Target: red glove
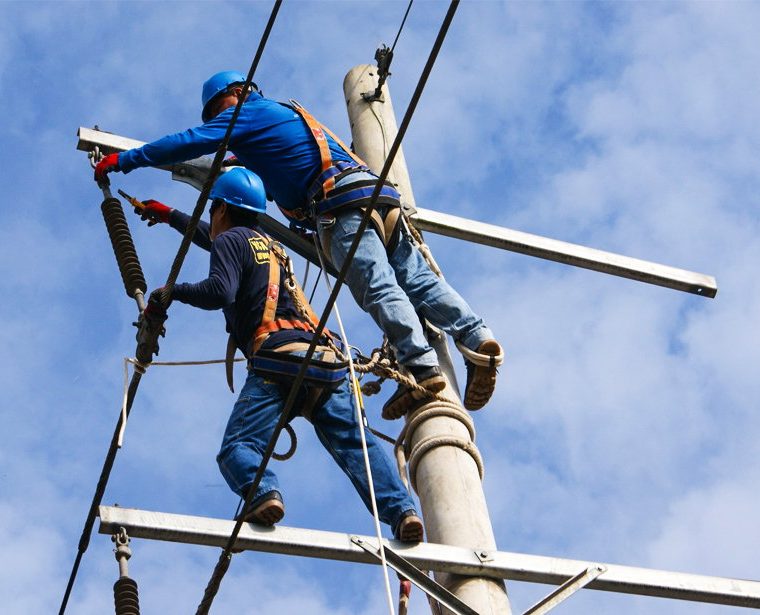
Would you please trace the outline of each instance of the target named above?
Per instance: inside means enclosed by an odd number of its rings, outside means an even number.
[[[173,209],[158,201],[150,199],[143,202],[145,206],[143,210],[137,207],[134,210],[136,214],[140,215],[142,220],[148,220],[148,226],[152,226],[158,223],[168,223],[170,214]]]
[[[95,169],[94,176],[95,181],[100,183],[103,182],[108,183],[107,174],[112,171],[119,171],[118,156],[117,152],[105,156],[97,165]]]
[[[150,294],[148,303],[143,312],[146,317],[158,320],[166,320],[167,316],[166,310],[172,302],[171,297],[166,288],[167,287],[160,287]]]

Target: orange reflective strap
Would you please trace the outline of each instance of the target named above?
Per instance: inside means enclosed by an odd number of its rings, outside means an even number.
[[[291,330],[296,329],[309,332],[314,330],[309,324],[302,321],[294,320],[276,319],[266,323],[262,323],[256,331],[254,335],[254,340],[252,349],[252,353],[257,352],[263,343],[270,334],[282,330]]]
[[[295,101],[291,100],[292,106],[304,120],[311,132],[316,142],[319,149],[321,161],[321,171],[324,172],[334,165],[325,133],[327,133],[358,165],[365,166],[367,165],[348,148],[344,144],[335,134],[326,127],[322,125],[303,107]],[[324,196],[335,187],[335,177],[331,176],[324,181],[322,187]]]
[[[286,264],[288,257],[282,247],[276,242],[256,232],[256,236],[268,242],[269,250],[269,277],[266,292],[265,304],[260,325],[254,333],[251,350],[251,354],[256,353],[264,341],[271,333],[281,330],[297,329],[311,332],[315,331],[319,321],[297,280],[292,276],[293,288],[292,292],[296,293],[307,314],[309,321],[279,319],[275,318],[279,299],[281,275],[280,268]],[[323,334],[329,338],[333,338],[330,331],[325,326]]]

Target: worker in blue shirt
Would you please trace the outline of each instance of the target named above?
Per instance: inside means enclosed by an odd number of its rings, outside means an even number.
[[[285,275],[281,262],[272,256],[273,244],[257,226],[257,214],[265,212],[266,198],[262,181],[248,170],[237,167],[221,175],[212,189],[211,223],[200,222],[193,239],[194,243],[210,251],[209,276],[201,282],[175,284],[170,299],[208,310],[222,309],[233,341],[249,360],[249,373],[231,414],[217,459],[222,474],[233,491],[244,498],[262,461],[262,456],[273,433],[291,386],[293,369],[298,367],[315,330],[311,308],[299,308],[285,285]],[[321,380],[307,379],[299,391],[293,414],[304,414],[311,422],[320,441],[349,478],[366,505],[371,510],[370,492],[357,420],[352,404],[352,394],[344,365],[339,369],[329,371],[328,378],[317,372]],[[396,470],[372,433],[367,432],[366,440],[380,518],[393,529],[395,538],[415,543],[422,539],[423,529],[413,501],[403,485]],[[283,517],[285,509],[276,475],[267,467],[248,511],[243,511],[246,521],[272,525]],[[140,213],[151,222],[167,222],[180,232],[185,232],[190,216],[151,199]],[[322,360],[319,365],[330,365],[323,359],[330,351],[324,335],[314,357]],[[166,308],[152,296],[147,310],[161,312]],[[166,291],[159,289],[153,294],[160,295]]]
[[[434,351],[427,341],[418,314],[453,337],[464,354],[468,374],[463,405],[472,411],[485,406],[494,391],[497,368],[503,357],[501,347],[483,321],[447,282],[432,272],[399,217],[400,196],[390,182],[380,188],[376,217],[361,239],[345,280],[358,304],[371,315],[395,349],[398,362],[430,393],[440,392],[446,385]],[[338,138],[297,103],[283,104],[263,97],[254,87],[238,115],[228,146],[240,164],[260,175],[267,192],[293,224],[317,231],[324,251],[337,269],[341,269],[372,194],[379,179]],[[110,171],[128,172],[140,167],[166,165],[215,152],[223,139],[236,104],[243,95],[244,76],[232,70],[215,74],[202,86],[203,125],[156,140],[141,147],[105,157],[95,169],[96,180],[104,180]],[[423,395],[401,385],[383,407],[383,417],[398,418],[414,407]]]

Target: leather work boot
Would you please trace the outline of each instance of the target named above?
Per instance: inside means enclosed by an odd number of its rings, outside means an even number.
[[[245,521],[262,525],[271,526],[278,522],[284,517],[285,509],[281,494],[277,491],[271,491],[264,494],[252,502],[248,510],[243,517]]]
[[[399,541],[411,543],[417,543],[422,541],[424,536],[424,531],[423,524],[421,519],[413,509],[405,512],[394,533],[394,538]]]
[[[387,400],[382,409],[382,417],[388,420],[394,420],[400,418],[417,405],[417,402],[428,398],[422,393],[414,391],[400,383],[393,395]],[[446,380],[438,366],[427,366],[425,367],[412,367],[408,368],[417,383],[432,393],[438,393],[446,387]]]
[[[480,344],[476,351],[481,354],[492,357],[489,366],[480,366],[464,358],[467,371],[467,379],[463,404],[466,409],[472,411],[480,409],[490,400],[496,384],[497,366],[494,358],[502,354],[502,348],[496,340],[486,340]]]

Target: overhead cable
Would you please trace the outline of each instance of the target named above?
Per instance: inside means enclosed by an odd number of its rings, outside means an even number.
[[[173,288],[208,198],[214,180],[220,169],[234,126],[251,83],[281,4],[282,0],[276,0],[243,87],[243,94],[239,100],[229,124],[224,138],[213,161],[209,177],[204,185],[167,279],[165,286],[169,291]],[[119,437],[123,423],[129,415],[142,375],[140,371],[135,371],[128,389],[125,410],[119,417],[96,488],[79,542],[78,549],[59,611],[59,615],[64,615],[84,552],[88,549],[92,528],[112,469],[119,443]]]
[[[376,185],[340,272],[323,312],[311,342],[302,361],[278,421],[247,494],[243,510],[247,510],[260,483],[267,465],[272,456],[277,439],[288,420],[298,392],[317,345],[344,281],[362,236],[368,225],[382,187],[391,167],[413,115],[460,1],[452,0],[415,90],[377,181]],[[232,550],[243,524],[244,514],[240,514],[216,565],[195,615],[206,615],[209,611],[210,607],[230,564]]]

